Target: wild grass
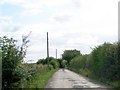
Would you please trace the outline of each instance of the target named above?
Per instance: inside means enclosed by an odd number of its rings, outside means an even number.
[[[12,83],[13,88],[44,88],[44,87],[46,84],[48,80],[53,74],[54,72],[58,70],[59,69],[50,69],[48,65],[36,64],[22,64],[21,66],[23,70],[22,69],[21,73],[24,74],[24,78],[23,76],[20,81],[13,84]]]

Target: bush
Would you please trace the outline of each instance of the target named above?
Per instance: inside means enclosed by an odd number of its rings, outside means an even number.
[[[91,69],[91,72],[92,70],[95,75],[104,77],[110,80],[114,80],[116,79],[117,81],[118,77],[118,71],[119,73],[118,69],[118,65],[119,67],[118,62],[118,48],[117,44],[104,43],[103,45],[97,47],[92,51],[91,56],[90,62],[91,66],[90,65]],[[103,74],[104,72],[104,76]]]
[[[82,69],[86,68],[86,63],[87,57],[86,56],[88,55],[80,55],[82,56],[78,56],[72,59],[70,63],[70,67],[75,68],[77,69],[75,70],[78,70],[82,68],[84,68]]]
[[[48,63],[53,66],[54,69],[60,67],[58,65],[58,61],[55,59],[52,60]]]
[[[37,64],[44,64],[42,65],[46,64],[46,60],[44,59],[39,59],[37,62]]]
[[[106,83],[111,82],[118,82],[120,79],[120,71],[119,73],[120,67],[120,44],[118,43],[110,44],[112,43],[105,43],[103,44],[98,46],[94,48],[90,54],[88,55],[81,55],[80,57],[80,55],[72,59],[69,66],[70,69],[78,73],[81,73],[82,75],[89,76],[93,78],[98,79],[98,80],[106,82]],[[114,84],[112,85],[116,87]]]
[[[26,45],[28,42],[29,41],[24,38],[23,43],[21,46],[17,46],[16,43],[17,41],[12,38],[7,38],[5,35],[4,37],[0,37],[0,45],[2,56],[2,83],[3,87],[2,85],[3,89],[5,87],[10,87],[10,84],[14,82],[19,81],[21,76],[20,75],[19,73],[18,75],[19,69],[18,70],[19,63],[20,65],[22,61],[26,54],[26,50],[27,46]]]

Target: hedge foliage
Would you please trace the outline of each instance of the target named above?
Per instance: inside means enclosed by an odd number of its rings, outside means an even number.
[[[87,55],[81,55],[76,57],[71,60],[69,67],[70,69],[75,71],[79,73],[83,73],[84,70],[84,75],[86,72],[86,76],[91,75],[97,78],[102,79],[102,78],[109,81],[119,81],[120,79],[120,70],[119,72],[120,68],[120,44],[118,43],[110,44],[112,43],[105,43],[103,44],[98,46],[94,48],[93,49],[91,53]]]

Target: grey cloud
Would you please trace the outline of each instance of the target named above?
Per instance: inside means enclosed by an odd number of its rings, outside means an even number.
[[[72,0],[73,4],[77,7],[80,7],[80,0]]]
[[[65,41],[66,43],[68,38],[61,37],[59,38],[55,38],[50,40],[50,45],[55,46],[61,46],[66,44]]]
[[[18,30],[19,30],[20,27],[18,27],[20,26],[14,23],[13,22],[11,18],[9,17],[0,17],[0,31],[9,32],[14,32]]]
[[[56,21],[61,23],[66,22],[70,20],[70,16],[66,15],[61,15],[63,16],[57,16],[53,18],[56,20]]]
[[[103,33],[96,33],[98,34],[91,33],[90,35],[98,38],[98,44],[102,44],[107,41],[108,42],[114,43],[114,42],[118,41],[118,33],[113,34],[109,34],[107,35]]]
[[[56,38],[52,38],[49,40],[51,45],[58,46],[65,46],[68,40],[72,38],[75,40],[77,40],[75,39],[83,35],[81,34],[83,33],[74,32],[76,33],[68,33],[61,36],[57,38],[55,37]]]

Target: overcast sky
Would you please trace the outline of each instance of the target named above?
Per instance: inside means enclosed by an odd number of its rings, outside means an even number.
[[[82,54],[87,54],[91,52],[91,48],[90,47],[94,48],[96,46],[104,43],[105,41],[113,43],[117,41],[118,39],[118,1],[120,0],[0,0],[0,36],[8,35],[6,36],[16,38],[20,43],[22,35],[27,35],[31,30],[32,32],[28,39],[30,40],[26,58],[25,59],[26,62],[30,60],[34,60],[31,62],[35,62],[40,58],[46,58],[46,51],[47,53],[46,46],[46,33],[49,32],[49,38],[50,56],[56,57],[55,56],[55,50],[58,49],[58,57],[60,57],[64,50],[69,49],[75,49],[80,50]]]

